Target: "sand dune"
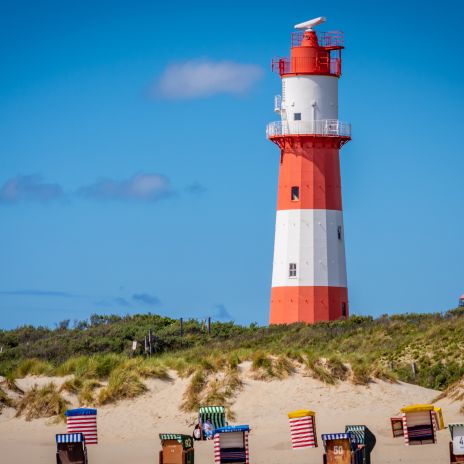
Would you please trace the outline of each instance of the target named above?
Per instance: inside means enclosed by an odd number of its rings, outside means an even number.
[[[401,438],[393,439],[390,430],[389,417],[405,405],[430,401],[437,395],[436,391],[402,383],[394,384],[378,381],[367,386],[355,386],[349,383],[328,386],[312,378],[297,374],[286,379],[266,382],[254,380],[248,376],[246,365],[242,367],[244,377],[244,388],[238,395],[233,409],[236,414],[235,424],[248,423],[252,429],[250,436],[250,459],[253,464],[281,464],[285,462],[295,464],[322,463],[323,447],[296,451],[291,450],[287,417],[287,411],[303,408],[311,408],[317,412],[317,434],[343,431],[345,424],[366,424],[377,436],[377,445],[373,454],[373,464],[410,463],[431,464],[448,463],[448,452],[449,433],[446,429],[438,432],[438,445],[430,445],[405,447]],[[148,383],[149,391],[140,398],[98,408],[99,446],[89,446],[89,460],[91,464],[145,464],[157,462],[157,454],[160,447],[158,433],[163,432],[191,433],[195,415],[182,413],[177,409],[188,381],[174,377],[172,381],[153,380]],[[50,424],[50,420],[36,420],[29,422],[14,417],[14,411],[6,409],[0,417],[0,464],[19,464],[23,463],[46,464],[54,463],[54,434],[65,431],[65,424]],[[200,464],[213,463],[212,441],[196,444],[196,462]],[[458,403],[443,400],[438,403],[443,409],[446,422],[462,421]],[[50,379],[27,378],[18,382],[22,388],[28,388],[34,383],[44,383]]]

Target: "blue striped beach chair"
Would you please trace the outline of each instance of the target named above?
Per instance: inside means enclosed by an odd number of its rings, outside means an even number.
[[[56,441],[57,446],[56,457],[56,464],[88,464],[87,452],[85,440],[85,436],[81,433],[69,433],[65,434],[56,434]]]
[[[344,433],[322,434],[321,436],[324,446],[325,452],[323,456],[323,464],[363,464],[363,455],[355,434],[351,432],[346,432]]]

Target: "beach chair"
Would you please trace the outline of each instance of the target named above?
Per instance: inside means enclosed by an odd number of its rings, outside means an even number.
[[[56,441],[57,449],[56,454],[56,464],[88,464],[86,444],[84,435],[81,433],[74,433],[70,434],[56,434]]]
[[[376,441],[376,437],[370,430],[367,426],[363,425],[347,425],[345,428],[345,432],[350,432],[355,435],[358,447],[361,451],[362,455],[362,464],[371,464],[371,453],[375,447]]]
[[[361,448],[359,448],[356,436],[351,432],[344,432],[346,433],[324,434],[321,435],[325,452],[323,456],[323,464],[363,464],[363,453]]]
[[[420,404],[416,405],[412,405],[401,409],[403,421],[404,440],[406,445],[413,445],[432,444],[436,443],[436,434],[437,426],[435,417],[434,406],[426,404]]]
[[[457,423],[448,425],[451,436],[451,441],[449,445],[450,453],[450,464],[455,464],[464,463],[464,423]]]
[[[191,436],[180,434],[165,434],[158,434],[161,441],[162,450],[159,451],[159,464],[194,464],[194,442]]]
[[[219,428],[214,431],[214,450],[215,464],[227,464],[231,463],[238,464],[249,464],[249,450],[248,437],[250,429],[248,425],[241,425],[237,426],[228,426]]]
[[[293,449],[310,448],[318,447],[316,431],[315,412],[308,410],[299,410],[288,413],[292,446]]]
[[[392,432],[394,438],[400,437],[404,436],[403,425],[403,421],[402,417],[390,417]]]
[[[223,406],[203,406],[205,407],[200,407],[198,417],[198,422],[200,425],[202,433],[202,438],[204,441],[207,437],[204,436],[203,429],[204,424],[208,419],[212,422],[212,426],[213,430],[218,429],[224,427],[228,425],[226,421],[225,410]]]
[[[97,421],[97,410],[88,408],[76,408],[78,409],[67,410],[65,414],[66,418],[68,434],[77,433],[82,433],[85,438],[86,445],[94,444],[98,444]]]

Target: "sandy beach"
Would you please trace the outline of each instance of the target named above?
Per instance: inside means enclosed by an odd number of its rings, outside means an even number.
[[[345,424],[366,424],[378,438],[373,454],[373,463],[378,464],[408,463],[433,464],[448,462],[449,430],[438,431],[438,444],[406,447],[402,438],[392,439],[389,417],[397,413],[403,405],[430,402],[439,392],[408,384],[377,381],[367,386],[356,386],[347,382],[329,386],[300,373],[283,380],[259,381],[251,379],[246,365],[241,367],[244,381],[244,388],[238,395],[232,409],[237,417],[232,424],[249,424],[252,430],[250,436],[250,461],[257,464],[306,463],[322,463],[323,446],[320,442],[320,434],[344,431]],[[145,464],[158,462],[158,452],[160,448],[158,432],[191,433],[196,415],[179,412],[179,405],[188,380],[178,378],[172,373],[173,381],[152,380],[148,382],[149,391],[140,398],[98,408],[99,445],[88,447],[90,464]],[[50,419],[43,419],[27,422],[21,418],[14,418],[14,409],[5,409],[0,417],[0,463],[5,464],[20,464],[24,463],[47,464],[55,462],[55,433],[65,432],[65,424],[51,423]],[[307,407],[316,411],[317,429],[319,444],[318,449],[291,450],[287,412]],[[462,421],[463,417],[459,412],[459,404],[444,400],[436,403],[443,408],[445,423]],[[202,442],[195,445],[195,458],[197,463],[213,463],[213,442]],[[51,379],[29,377],[17,381],[21,388],[29,388],[35,383],[43,384]],[[63,379],[53,379],[59,384]]]

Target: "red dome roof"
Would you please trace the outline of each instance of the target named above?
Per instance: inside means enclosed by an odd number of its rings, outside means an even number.
[[[463,293],[460,297],[460,300],[464,300],[464,295]]]

